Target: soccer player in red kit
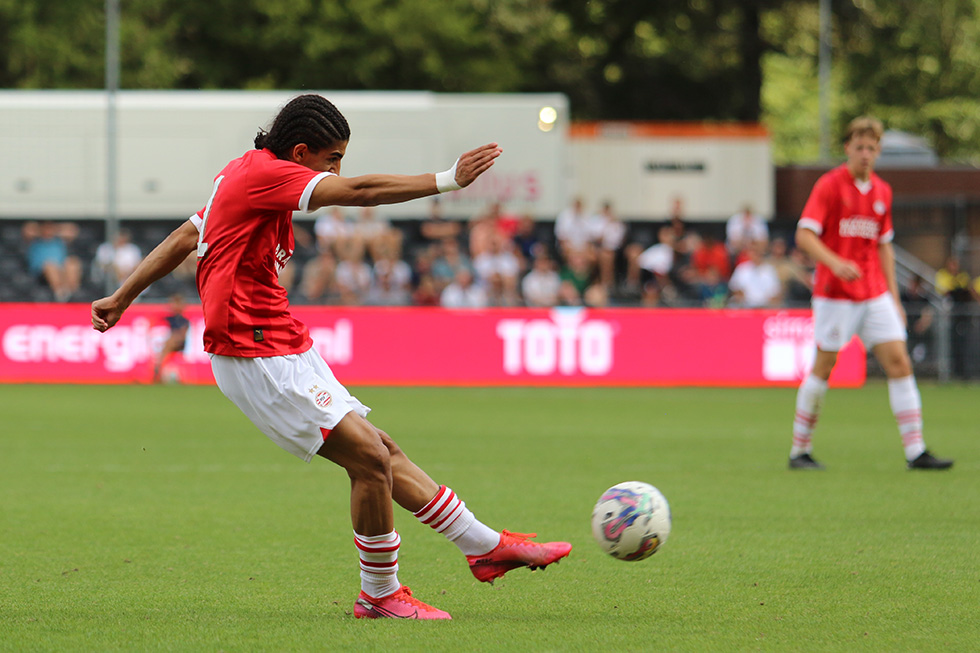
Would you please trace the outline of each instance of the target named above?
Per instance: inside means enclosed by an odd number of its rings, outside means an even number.
[[[789,465],[790,469],[823,469],[812,456],[812,436],[839,351],[856,334],[878,359],[887,377],[890,405],[897,422],[909,469],[948,470],[954,461],[937,458],[925,449],[921,402],[906,345],[906,316],[900,300],[894,265],[891,187],[872,171],[879,154],[883,126],[875,118],[863,117],[851,121],[844,140],[847,162],[819,177],[805,205],[796,232],[796,245],[816,262],[813,296],[816,354],[813,368],[798,390]]]
[[[215,179],[207,205],[158,245],[113,295],[92,302],[92,326],[101,332],[111,328],[141,291],[176,268],[191,251],[197,250],[197,282],[205,319],[204,343],[218,387],[275,443],[308,463],[316,454],[343,467],[351,479],[351,516],[360,563],[361,591],[353,607],[356,618],[450,619],[450,614],[419,601],[397,578],[400,535],[394,530],[393,501],[457,545],[477,580],[490,582],[517,567],[544,567],[568,555],[572,546],[565,542],[537,543],[528,535],[494,530],[481,523],[449,487],[438,485],[408,458],[389,435],[366,420],[369,410],[343,387],[314,348],[307,327],[290,315],[286,291],[277,282],[293,251],[292,213],[328,206],[370,206],[396,203],[465,187],[490,168],[502,150],[493,142],[463,154],[449,170],[437,174],[340,176],[341,162],[351,137],[347,121],[330,101],[311,93],[294,98],[281,109],[269,130],[258,132],[254,149],[229,163]]]

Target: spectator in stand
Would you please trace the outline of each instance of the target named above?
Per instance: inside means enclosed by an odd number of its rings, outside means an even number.
[[[490,249],[490,244],[496,234],[495,216],[489,210],[477,214],[470,220],[467,226],[467,243],[469,256],[475,259],[477,257]]]
[[[496,306],[513,306],[518,304],[518,284],[520,272],[520,261],[514,252],[515,246],[513,242],[502,233],[495,233],[489,243],[489,249],[481,254],[474,257],[473,266],[477,282],[487,289],[490,304]]]
[[[804,263],[805,255],[797,249],[788,254],[787,241],[780,236],[771,240],[767,261],[774,269],[780,281],[781,293],[780,303],[784,306],[810,302],[812,290],[812,270]]]
[[[729,304],[736,307],[755,308],[777,306],[782,296],[782,286],[776,270],[765,258],[767,246],[766,241],[758,240],[747,245],[743,250],[746,257],[734,270],[728,284],[731,295]]]
[[[721,308],[725,306],[728,301],[729,295],[729,290],[728,283],[720,277],[718,269],[713,267],[707,269],[700,281],[697,285],[695,290],[697,294],[696,299],[701,305],[707,308]]]
[[[440,305],[447,308],[485,308],[489,306],[488,296],[484,288],[479,284],[475,282],[474,277],[470,269],[465,267],[457,270],[455,280],[444,289],[440,296]]]
[[[900,295],[902,303],[906,310],[907,320],[908,346],[910,355],[914,363],[921,363],[929,357],[929,353],[933,340],[933,328],[935,312],[929,300],[929,294],[925,287],[923,278],[916,274],[912,274],[903,288]]]
[[[570,252],[575,251],[581,252],[589,258],[593,255],[593,248],[599,236],[599,223],[597,217],[590,214],[585,210],[582,198],[576,197],[570,206],[562,210],[556,218],[555,227],[555,235],[562,258],[567,260]]]
[[[69,254],[68,246],[77,237],[79,229],[76,224],[69,222],[60,223],[49,221],[37,222],[31,221],[24,224],[22,228],[22,235],[27,247],[27,259],[29,272],[47,285],[54,295],[55,300],[61,302],[68,301],[73,293],[77,291],[80,285],[82,276],[82,264],[77,257]]]
[[[687,266],[691,255],[701,240],[696,233],[688,230],[684,219],[685,211],[683,198],[677,195],[672,202],[670,224],[673,234],[672,240],[675,251],[675,268],[682,268]]]
[[[630,242],[623,247],[623,256],[625,263],[625,275],[622,286],[622,294],[636,298],[642,294],[642,277],[644,276],[643,269],[641,265],[641,258],[642,254],[652,247],[646,247],[640,242]]]
[[[333,253],[333,248],[328,245],[318,251],[316,255],[305,263],[303,267],[299,292],[303,300],[308,303],[334,304],[340,299],[340,293],[336,280],[337,264],[336,259]]]
[[[627,227],[614,212],[611,200],[605,200],[596,216],[598,281],[609,293],[615,288],[616,268],[617,258],[624,245],[627,233]]]
[[[432,276],[432,268],[439,251],[439,242],[424,245],[416,249],[413,260],[409,265],[411,273],[411,287],[416,287],[422,276]]]
[[[676,301],[678,293],[673,280],[673,275],[676,257],[673,227],[666,225],[658,229],[658,242],[628,260],[628,269],[633,268],[644,273],[636,272],[627,274],[636,279],[637,285],[643,280],[644,292],[652,291],[647,286],[651,282],[655,285],[658,303],[665,301],[669,303]],[[652,275],[652,279],[642,279],[647,275]]]
[[[685,281],[693,293],[693,297],[697,299],[703,299],[706,293],[710,294],[722,282],[727,283],[731,273],[731,265],[728,253],[723,243],[719,242],[711,232],[706,232],[700,239],[691,255],[690,266],[684,274]]]
[[[169,331],[167,337],[162,344],[160,351],[156,353],[154,361],[153,382],[158,383],[164,380],[163,370],[168,364],[171,358],[183,352],[190,323],[184,314],[185,306],[184,297],[178,293],[171,296],[169,304],[169,312],[165,318]],[[168,374],[166,380],[173,382],[180,378]]]
[[[436,196],[431,199],[429,206],[429,215],[419,224],[419,243],[414,252],[413,277],[413,287],[417,288],[422,277],[429,276],[433,284],[437,284],[431,268],[440,254],[443,240],[451,239],[458,241],[463,230],[463,225],[459,221],[447,219],[443,212],[444,208],[440,198]],[[435,288],[437,298],[439,289]]]
[[[522,270],[526,270],[531,267],[536,256],[536,252],[539,248],[541,244],[536,233],[536,224],[533,217],[529,214],[524,214],[520,218],[515,232],[512,239],[516,247],[516,253],[520,257],[522,264]]]
[[[952,332],[951,343],[953,367],[953,375],[958,378],[968,378],[969,374],[967,352],[971,349],[970,336],[971,317],[962,311],[962,305],[977,299],[970,275],[962,269],[959,259],[953,255],[945,259],[944,267],[937,271],[935,278],[935,288],[938,293],[959,306],[954,307],[951,323]]]
[[[130,231],[120,228],[113,242],[103,242],[97,249],[92,264],[92,279],[99,283],[103,283],[109,278],[118,286],[131,274],[142,260],[142,254],[139,247],[132,242]]]
[[[375,264],[375,271],[372,277],[372,281],[364,300],[365,304],[375,306],[405,306],[411,302],[411,295],[410,288],[402,283],[396,278],[400,275],[389,265],[387,261],[381,260],[382,265]]]
[[[524,277],[521,282],[521,287],[525,305],[529,307],[553,307],[559,303],[559,292],[562,282],[557,270],[557,265],[544,248],[539,248],[537,253],[533,260],[532,268]]]
[[[439,293],[456,279],[458,271],[464,268],[472,272],[472,266],[468,256],[462,250],[457,239],[447,238],[442,241],[440,254],[434,260],[432,266],[432,272]]]
[[[430,273],[424,273],[419,278],[415,288],[412,292],[411,298],[411,302],[414,306],[431,307],[440,305],[440,295],[435,281],[433,277]]]
[[[437,243],[447,238],[457,239],[462,232],[462,226],[460,222],[454,220],[446,219],[443,214],[443,207],[440,199],[437,195],[431,199],[429,215],[420,225],[420,235],[425,243],[432,244]]]
[[[663,300],[660,288],[656,281],[651,279],[643,284],[640,297],[640,306],[646,308],[654,308],[666,306]]]
[[[753,242],[769,242],[769,227],[763,217],[755,212],[751,204],[745,204],[741,211],[731,216],[726,222],[726,246],[733,260],[737,263],[741,262],[745,257],[743,253]]]
[[[353,237],[361,243],[363,247],[373,260],[380,258],[380,250],[396,241],[399,248],[401,244],[401,231],[392,228],[387,220],[377,218],[374,206],[362,207],[358,215],[358,220],[352,225]]]
[[[393,305],[404,305],[409,304],[411,293],[412,270],[408,263],[401,259],[400,252],[396,247],[394,241],[390,241],[378,251],[379,258],[374,262],[371,289],[369,293],[369,303],[376,305],[383,305],[387,303]]]
[[[512,239],[517,231],[520,220],[520,217],[513,213],[506,210],[501,202],[492,202],[488,208],[487,214],[496,234],[500,235],[507,239]]]
[[[962,269],[959,259],[954,256],[948,256],[944,262],[944,266],[937,271],[935,277],[935,286],[936,292],[951,299],[955,302],[966,302],[973,298],[971,279],[970,275]]]
[[[590,260],[583,251],[576,249],[570,249],[567,253],[566,262],[560,272],[561,284],[559,292],[559,298],[560,304],[568,306],[581,306],[584,302],[584,296],[586,291],[593,282],[594,274],[594,268]]]
[[[362,241],[353,239],[346,243],[341,252],[341,259],[336,268],[336,281],[340,296],[340,302],[344,305],[359,305],[363,304],[372,282],[372,269],[365,259],[365,247]]]
[[[342,207],[331,207],[319,215],[314,222],[314,233],[317,252],[331,251],[336,256],[339,250],[354,234],[352,226],[348,222]]]

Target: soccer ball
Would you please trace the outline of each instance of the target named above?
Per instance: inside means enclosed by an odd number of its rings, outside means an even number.
[[[666,541],[671,529],[671,514],[667,500],[657,488],[644,482],[631,481],[618,484],[605,491],[596,504],[592,514],[592,530],[594,539],[605,552],[618,559],[626,561],[643,560],[655,553]]]

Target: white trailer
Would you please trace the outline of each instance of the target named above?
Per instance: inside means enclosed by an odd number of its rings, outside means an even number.
[[[766,130],[758,124],[730,123],[673,123],[606,122],[573,124],[570,131],[573,190],[587,205],[594,206],[608,198],[622,217],[659,221],[669,219],[678,203],[685,219],[692,221],[721,221],[747,205],[766,218],[773,217],[775,202],[775,173],[771,158],[770,138]]]
[[[352,130],[351,147],[342,167],[345,175],[379,172],[412,174],[447,169],[462,151],[496,140],[505,151],[494,167],[470,187],[444,197],[445,216],[467,219],[497,200],[508,210],[551,221],[577,195],[592,209],[608,198],[624,220],[667,220],[676,199],[681,199],[688,220],[723,220],[747,203],[764,216],[771,216],[775,201],[769,137],[759,125],[622,123],[570,124],[568,100],[563,94],[441,94],[425,92],[323,92],[346,115]],[[277,110],[300,91],[120,91],[116,96],[116,209],[118,219],[181,218],[201,208],[210,191],[213,178],[227,162],[249,149],[259,127],[268,127]],[[0,91],[0,218],[101,219],[107,217],[107,95],[100,91]],[[420,218],[430,210],[425,199],[379,209],[385,219]]]
[[[491,201],[504,201],[509,209],[544,218],[553,217],[567,199],[566,136],[569,104],[562,94],[439,94],[424,92],[322,92],[346,115],[352,131],[351,146],[342,171],[350,176],[374,172],[413,174],[446,170],[464,150],[496,140],[506,152],[491,171],[469,188],[445,197],[446,215],[470,216]],[[117,206],[120,219],[183,217],[199,209],[206,202],[214,177],[226,163],[251,147],[258,128],[267,128],[280,107],[300,92],[184,91],[120,91],[116,96]],[[99,91],[2,91],[0,101],[0,218],[105,218],[107,211],[107,95]],[[421,217],[429,210],[422,200],[383,209],[385,218]]]

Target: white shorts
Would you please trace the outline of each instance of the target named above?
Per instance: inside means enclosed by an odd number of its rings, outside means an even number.
[[[364,418],[371,410],[353,397],[344,386],[339,383],[326,363],[315,349],[311,348],[304,353],[260,358],[245,358],[210,354],[213,374],[221,391],[264,433],[282,448],[307,462],[315,455],[332,429],[352,410]]]
[[[871,348],[879,344],[896,341],[906,341],[907,333],[899,312],[890,292],[866,301],[841,300],[816,297],[812,301],[814,317],[814,334],[817,347],[821,350],[831,352],[839,351],[848,344],[854,335],[858,336],[867,348]]]

